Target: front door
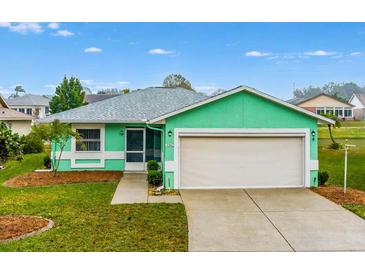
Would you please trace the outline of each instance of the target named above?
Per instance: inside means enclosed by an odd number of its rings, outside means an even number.
[[[141,171],[145,170],[145,128],[127,128],[126,131],[126,153],[125,170],[130,171]]]

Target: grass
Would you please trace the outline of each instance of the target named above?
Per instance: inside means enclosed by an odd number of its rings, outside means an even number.
[[[338,186],[343,186],[344,174],[344,149],[336,150],[328,149],[327,146],[332,142],[328,139],[319,139],[318,155],[320,170],[324,170],[328,172],[330,177],[327,183]],[[356,189],[360,190],[365,191],[365,139],[349,139],[348,143],[357,145],[349,150],[348,157],[348,169],[347,186]],[[343,139],[337,139],[335,140],[343,144],[346,141]]]
[[[4,181],[14,176],[42,167],[44,155],[40,154],[27,155],[22,162],[11,161],[7,163],[5,170],[0,171],[0,215],[36,215],[52,219],[55,223],[55,227],[45,233],[18,241],[0,244],[0,251],[186,251],[188,238],[187,221],[183,204],[157,204],[109,205],[118,183],[95,183],[18,188],[7,188],[2,185]]]
[[[335,138],[353,138],[351,139],[360,138],[365,138],[365,127],[357,127],[359,128],[351,127],[345,127],[341,126],[343,127],[332,129],[334,139]],[[318,127],[318,138],[323,139],[325,139],[330,138],[329,133],[329,131],[327,127]]]
[[[364,220],[365,218],[365,206],[363,205],[345,205],[344,207],[349,210],[356,214],[357,215],[363,218]]]

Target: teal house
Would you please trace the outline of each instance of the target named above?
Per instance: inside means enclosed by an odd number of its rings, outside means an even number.
[[[154,159],[161,163],[164,175],[164,187],[177,189],[184,188],[260,188],[303,187],[318,186],[317,122],[333,124],[332,120],[281,100],[250,87],[240,86],[223,93],[209,97],[203,94],[179,88],[154,87],[142,89],[67,111],[51,115],[38,122],[48,123],[56,119],[69,124],[80,133],[81,140],[70,139],[62,154],[59,171],[96,170],[111,170],[137,172],[146,171],[146,161]],[[52,147],[52,156],[58,156],[59,152]]]

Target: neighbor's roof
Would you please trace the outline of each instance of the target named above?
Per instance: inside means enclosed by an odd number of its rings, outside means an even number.
[[[184,107],[206,99],[207,95],[181,88],[150,87],[144,89],[136,90],[124,95],[118,96],[97,102],[66,111],[51,115],[43,119],[36,121],[40,123],[48,123],[56,119],[62,122],[75,123],[134,123],[145,122],[156,117],[175,111]]]
[[[2,96],[0,93],[0,107],[6,108],[10,108],[9,107],[6,101]]]
[[[333,99],[348,105],[349,106],[353,106],[353,105],[340,98],[333,96],[330,95],[325,93],[321,93],[310,97],[304,98],[293,98],[287,101],[289,103],[296,105],[298,105],[316,98],[322,96],[326,96]]]
[[[13,121],[18,120],[22,121],[27,120],[33,120],[33,117],[29,115],[13,110],[8,108],[0,107],[0,121]]]
[[[149,123],[157,123],[162,121],[167,118],[200,106],[220,99],[238,92],[248,92],[264,98],[271,101],[307,115],[317,119],[319,121],[332,124],[336,124],[333,120],[317,114],[300,107],[294,105],[277,98],[255,89],[247,86],[238,86],[238,87],[219,94],[211,97],[206,98],[206,99],[193,104],[189,105],[177,110],[160,116],[150,120]]]
[[[7,104],[10,106],[48,106],[49,104],[50,99],[46,96],[42,95],[27,94],[25,95],[8,99],[7,100]]]
[[[350,101],[349,99],[350,102],[355,95],[364,106],[365,106],[365,93],[354,93],[350,99]]]
[[[86,93],[85,98],[86,103],[90,104],[93,103],[107,99],[122,95],[123,94],[87,94]]]

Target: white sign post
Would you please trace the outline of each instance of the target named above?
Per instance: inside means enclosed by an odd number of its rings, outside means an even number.
[[[356,145],[346,144],[345,145],[345,154],[344,171],[344,192],[346,195],[346,191],[347,177],[347,161],[348,149],[351,147],[356,147]]]

